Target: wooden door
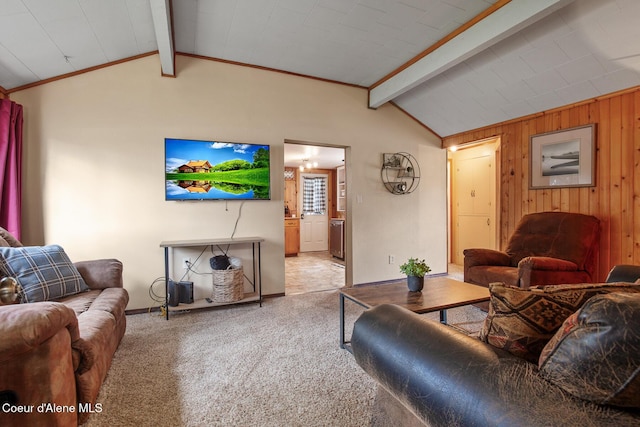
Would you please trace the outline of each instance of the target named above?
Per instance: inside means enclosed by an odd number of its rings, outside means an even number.
[[[456,230],[454,262],[461,265],[464,261],[463,250],[467,248],[486,248],[495,249],[496,245],[495,194],[496,181],[495,160],[494,155],[490,154],[473,157],[468,154],[457,159],[455,163],[455,173],[454,178],[456,214],[455,220]]]
[[[300,252],[321,251],[328,251],[328,227],[329,223],[328,202],[328,189],[329,179],[328,174],[321,174],[303,173],[301,176],[301,185],[300,198],[298,206],[301,211],[300,222]]]

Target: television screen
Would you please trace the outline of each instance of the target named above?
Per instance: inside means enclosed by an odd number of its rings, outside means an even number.
[[[239,200],[270,199],[270,146],[266,145],[212,141],[165,138],[165,164],[166,200]]]

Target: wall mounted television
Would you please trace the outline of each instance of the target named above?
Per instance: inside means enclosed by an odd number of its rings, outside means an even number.
[[[257,144],[165,138],[165,199],[170,201],[191,200],[270,200],[270,146]]]

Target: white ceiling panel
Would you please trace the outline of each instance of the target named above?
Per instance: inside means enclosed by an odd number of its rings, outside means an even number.
[[[536,46],[531,50],[522,55],[523,60],[537,73],[545,72],[558,66],[566,63],[570,61],[569,57],[552,39],[543,43],[536,43]]]
[[[140,53],[144,53],[158,49],[158,44],[156,40],[156,34],[154,30],[152,10],[149,6],[151,0],[127,0],[127,9],[138,49]]]
[[[73,71],[70,65],[66,63],[60,50],[30,13],[20,13],[12,15],[0,17],[0,39],[4,48],[13,53],[15,58],[23,64],[31,72],[27,74],[35,75],[40,79],[45,79]],[[14,55],[16,51],[20,52],[19,56]]]
[[[42,24],[55,21],[75,20],[84,18],[84,15],[79,3],[78,0],[62,0],[54,2],[47,0],[23,0],[24,10],[30,12],[36,20]]]
[[[532,108],[536,111],[543,111],[548,110],[554,108],[559,105],[563,105],[565,103],[556,92],[555,89],[540,94],[531,98],[527,101]]]
[[[385,12],[362,4],[357,4],[339,23],[348,27],[355,28],[366,32],[370,32],[374,34],[376,30],[384,30],[376,23],[384,18]]]
[[[39,78],[10,52],[1,45],[0,46],[0,57],[4,59],[0,63],[0,75],[7,86],[8,87],[18,87],[39,80]]]
[[[341,11],[325,7],[319,6],[312,9],[308,14],[305,21],[305,25],[309,27],[324,29],[335,25],[335,23],[340,21],[346,17],[346,13]]]
[[[320,0],[316,3],[318,7],[324,7],[336,10],[345,13],[349,13],[355,6],[358,0]]]
[[[91,27],[97,38],[104,53],[110,62],[123,57],[135,56],[141,52],[138,48],[132,24],[129,18],[128,9],[124,0],[109,2],[94,0],[81,0],[82,7]]]
[[[288,9],[292,11],[298,12],[302,14],[307,14],[314,8],[316,4],[316,0],[281,0],[278,2],[278,6],[284,9]]]
[[[596,59],[593,55],[588,55],[571,61],[554,68],[568,81],[579,82],[585,80],[590,80],[598,77],[602,75],[606,72],[603,66]]]
[[[8,16],[20,13],[23,13],[27,11],[26,6],[23,1],[19,0],[2,0],[0,10],[0,16]]]
[[[366,87],[373,85],[496,3],[488,0],[172,0],[172,20],[175,34],[174,47],[177,52],[246,63]],[[640,47],[636,42],[640,37],[640,0],[559,0],[558,10],[489,47],[393,99],[402,108],[442,137],[640,85]],[[48,78],[157,50],[158,46],[149,0],[0,0],[0,87],[7,91]],[[532,0],[512,0],[507,7],[525,10]],[[461,36],[471,37],[471,30]]]
[[[536,95],[541,95],[561,88],[566,86],[570,83],[563,78],[561,74],[556,69],[552,69],[545,72],[533,75],[524,80],[527,85],[533,90]]]
[[[227,42],[229,27],[222,22],[216,22],[217,19],[223,20],[215,16],[203,13],[196,14],[195,31],[195,36],[193,48],[193,53],[205,56],[209,56],[219,58],[232,59],[224,56],[225,47]],[[181,27],[176,24],[176,31],[181,31]]]
[[[583,57],[592,53],[592,51],[589,46],[583,35],[579,33],[580,32],[575,30],[558,38],[555,42],[560,49],[571,59],[575,59]]]
[[[419,9],[399,2],[393,2],[390,7],[385,10],[385,14],[378,22],[383,25],[395,28],[401,31],[408,26],[414,23],[416,15],[424,15],[424,10]],[[383,2],[388,4],[390,2]]]
[[[640,80],[640,57],[636,57],[634,65],[628,68],[624,68],[605,74],[593,79],[591,82],[598,92],[602,94],[612,93],[627,88],[636,86],[638,81]]]
[[[181,0],[180,7],[173,7],[173,22],[175,33],[181,36],[175,38],[175,49],[180,52],[193,54],[195,51],[196,30],[198,27],[197,23],[198,9],[198,0]]]
[[[497,66],[492,67],[493,72],[507,85],[514,84],[536,75],[533,69],[520,57],[512,57],[510,58],[502,58],[497,64]]]
[[[570,85],[555,91],[560,97],[563,101],[562,105],[569,104],[581,101],[585,99],[584,96],[585,93],[590,93],[594,97],[600,95],[600,94],[595,87],[590,81],[580,81],[582,82],[572,83]]]
[[[54,42],[58,49],[57,56],[57,61],[63,60],[66,56],[73,70],[80,70],[94,66],[108,61],[92,29],[86,20],[78,17],[71,17],[73,18],[53,20],[43,24],[45,30],[49,36]]]

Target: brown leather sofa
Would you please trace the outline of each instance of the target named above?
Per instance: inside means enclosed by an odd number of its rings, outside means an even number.
[[[123,288],[122,263],[114,258],[80,262],[74,264],[90,290],[57,300],[0,306],[0,426],[74,426],[84,423],[90,414],[101,410],[101,403],[96,401],[101,386],[107,374],[114,354],[125,332],[126,326],[125,309],[129,299],[127,291]],[[16,240],[12,246],[20,244]]]
[[[472,248],[464,250],[464,281],[485,286],[495,282],[500,282],[513,286],[518,286],[526,289],[535,285],[586,283],[597,281],[594,275],[599,248],[600,223],[596,217],[582,214],[561,212],[542,212],[525,215],[521,220],[510,239],[504,252],[490,249]]]

